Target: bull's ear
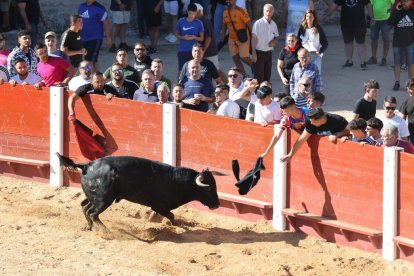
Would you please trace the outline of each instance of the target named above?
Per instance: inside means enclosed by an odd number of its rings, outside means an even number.
[[[228,174],[223,173],[216,171],[211,171],[212,175],[223,176],[227,176]]]

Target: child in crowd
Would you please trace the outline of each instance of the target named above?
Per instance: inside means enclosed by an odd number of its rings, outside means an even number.
[[[357,118],[349,122],[347,128],[350,130],[351,136],[345,136],[341,138],[341,141],[344,142],[347,140],[350,140],[354,142],[359,142],[357,143],[363,144],[376,145],[376,142],[369,136],[367,134],[366,130],[367,126],[367,122],[362,118]]]
[[[366,129],[367,133],[372,139],[376,141],[377,145],[382,145],[383,141],[382,140],[381,134],[381,130],[383,127],[383,122],[379,119],[375,117],[373,117],[367,121],[367,127]]]
[[[409,97],[404,100],[399,109],[399,111],[402,115],[403,119],[407,120],[409,132],[410,134],[409,139],[412,144],[414,144],[414,77],[407,81],[406,86],[406,87]]]
[[[307,97],[307,108],[311,109],[320,107],[324,104],[325,98],[324,94],[323,94],[320,92],[316,92],[309,94]]]

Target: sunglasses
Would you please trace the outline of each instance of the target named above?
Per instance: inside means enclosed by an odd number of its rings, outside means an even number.
[[[123,74],[123,72],[124,74],[123,69],[115,69],[117,70],[112,70],[112,73],[117,74]]]
[[[87,65],[80,68],[87,71],[90,71],[92,68],[92,66]]]
[[[388,106],[384,108],[387,110],[395,110],[396,108],[397,107],[392,107]]]
[[[236,74],[232,74],[234,75],[228,75],[229,78],[236,78],[239,76]]]
[[[308,83],[302,83],[300,84],[306,87],[308,87],[312,84]]]
[[[147,49],[143,48],[135,48],[134,50],[139,52],[140,51],[144,51]]]

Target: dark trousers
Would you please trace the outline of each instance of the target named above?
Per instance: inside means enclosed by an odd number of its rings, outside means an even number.
[[[258,79],[259,84],[264,81],[270,81],[271,76],[272,60],[272,51],[265,51],[267,52],[256,50],[257,56],[257,60],[255,64],[254,65],[254,78]]]
[[[141,36],[145,35],[145,26],[144,11],[143,4],[144,0],[136,0],[137,10],[137,21],[138,25],[139,33]]]

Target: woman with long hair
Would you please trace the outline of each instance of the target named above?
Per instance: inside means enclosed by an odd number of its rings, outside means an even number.
[[[325,34],[323,29],[319,23],[316,14],[314,10],[308,9],[305,13],[301,22],[297,36],[303,48],[307,49],[312,62],[318,67],[320,75],[321,73],[321,60],[324,52],[328,46],[328,42]]]
[[[290,94],[289,80],[294,66],[299,61],[297,55],[300,48],[300,44],[295,34],[293,33],[287,34],[286,45],[281,51],[278,58],[277,67],[278,73],[284,86],[284,89],[286,93]]]

